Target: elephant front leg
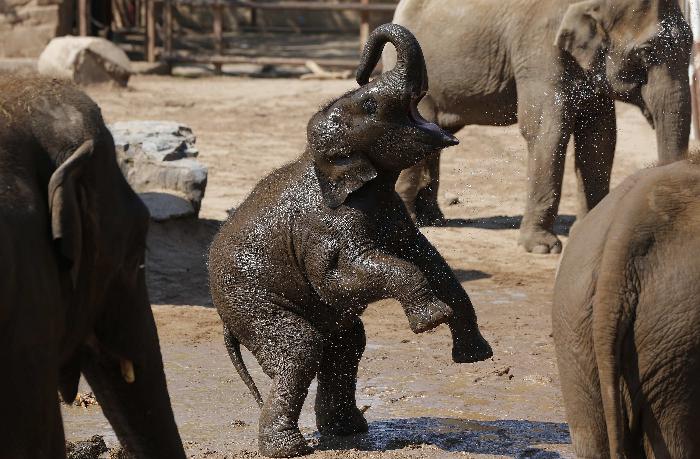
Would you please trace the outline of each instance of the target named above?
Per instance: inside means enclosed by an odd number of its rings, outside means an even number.
[[[528,145],[528,166],[527,203],[520,229],[519,243],[526,251],[539,254],[560,253],[562,249],[561,243],[554,233],[553,228],[560,200],[566,150],[571,132],[571,124],[563,114],[564,108],[561,103],[557,104],[552,100],[548,100],[546,94],[554,100],[555,90],[548,88],[536,90],[530,89],[519,102],[519,116],[521,132]]]
[[[325,282],[320,286],[324,299],[330,304],[367,303],[386,298],[395,298],[401,303],[412,331],[416,333],[422,333],[446,322],[452,315],[452,309],[440,300],[431,289],[428,281],[418,267],[414,264],[392,255],[376,249],[371,249],[359,254],[344,254],[339,263],[338,268],[325,275]]]
[[[316,420],[319,433],[326,435],[350,435],[368,431],[368,425],[361,411],[357,408],[355,396],[358,366],[365,347],[366,339],[363,324],[359,318],[355,318],[350,326],[338,330],[326,337],[321,361],[317,377],[318,381],[318,389],[315,404]]]
[[[491,347],[481,334],[477,322],[477,317],[470,299],[451,269],[444,259],[426,238],[414,226],[403,224],[397,219],[391,228],[391,232],[394,236],[390,242],[391,250],[410,260],[417,265],[428,281],[432,291],[436,292],[440,300],[450,306],[453,312],[447,322],[453,338],[453,348],[452,353],[453,361],[460,363],[467,363],[480,361],[490,358],[493,354]]]
[[[593,105],[596,111],[589,117],[577,120],[574,132],[575,156],[575,165],[579,188],[579,212],[577,216],[578,222],[609,193],[610,181],[616,143],[616,123],[614,101],[606,97],[599,97]]]

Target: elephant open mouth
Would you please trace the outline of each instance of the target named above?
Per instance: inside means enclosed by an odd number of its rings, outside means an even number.
[[[448,146],[456,145],[459,144],[459,140],[451,134],[441,128],[436,124],[428,121],[421,115],[418,109],[418,104],[425,95],[424,91],[420,96],[412,98],[409,108],[408,115],[410,121],[418,128],[434,136],[436,135],[441,137],[441,142]]]

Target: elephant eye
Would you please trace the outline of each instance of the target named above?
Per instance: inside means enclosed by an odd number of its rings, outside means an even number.
[[[369,98],[364,99],[362,103],[362,107],[363,109],[366,113],[371,115],[376,113],[378,109],[378,104],[376,100],[372,97],[367,97]]]

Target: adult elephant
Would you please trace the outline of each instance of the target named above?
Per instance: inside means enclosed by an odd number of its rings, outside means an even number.
[[[71,84],[37,77],[0,76],[0,273],[0,360],[3,364],[0,392],[4,397],[0,410],[0,456],[11,458],[65,458],[65,444],[56,389],[67,402],[75,399],[81,372],[86,377],[122,445],[137,458],[185,458],[184,452],[171,408],[156,330],[145,282],[144,255],[149,212],[124,179],[117,164],[113,140],[95,103]]]
[[[394,22],[406,26],[417,36],[425,53],[431,91],[420,106],[423,115],[454,133],[467,124],[504,125],[518,123],[528,146],[528,193],[519,242],[527,251],[537,253],[559,253],[562,245],[552,231],[560,199],[566,149],[570,136],[574,137],[576,171],[580,190],[579,217],[583,216],[608,193],[616,139],[615,99],[638,105],[656,131],[659,160],[666,163],[686,156],[690,124],[690,97],[687,71],[692,37],[676,0],[510,0],[496,2],[484,0],[401,0],[395,13]],[[437,203],[439,172],[439,153],[402,173],[396,189],[418,222],[424,224],[440,224],[444,219]],[[384,68],[392,68],[396,58],[390,49],[384,56]]]
[[[700,156],[687,160],[644,170],[628,178],[587,215],[575,229],[563,255],[556,279],[552,316],[552,324],[563,397],[576,455],[583,458],[700,458],[700,291],[700,194]]]

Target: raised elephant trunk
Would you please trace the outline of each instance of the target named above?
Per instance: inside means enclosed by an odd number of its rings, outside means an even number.
[[[426,92],[428,87],[428,77],[422,50],[418,42],[408,30],[401,26],[394,24],[384,24],[376,29],[369,38],[365,46],[357,72],[356,77],[358,84],[363,85],[367,84],[370,76],[381,57],[383,47],[388,41],[395,46],[397,53],[397,62],[393,70],[389,74],[398,74],[399,80],[409,94],[419,96]],[[392,78],[387,73],[385,78]]]

